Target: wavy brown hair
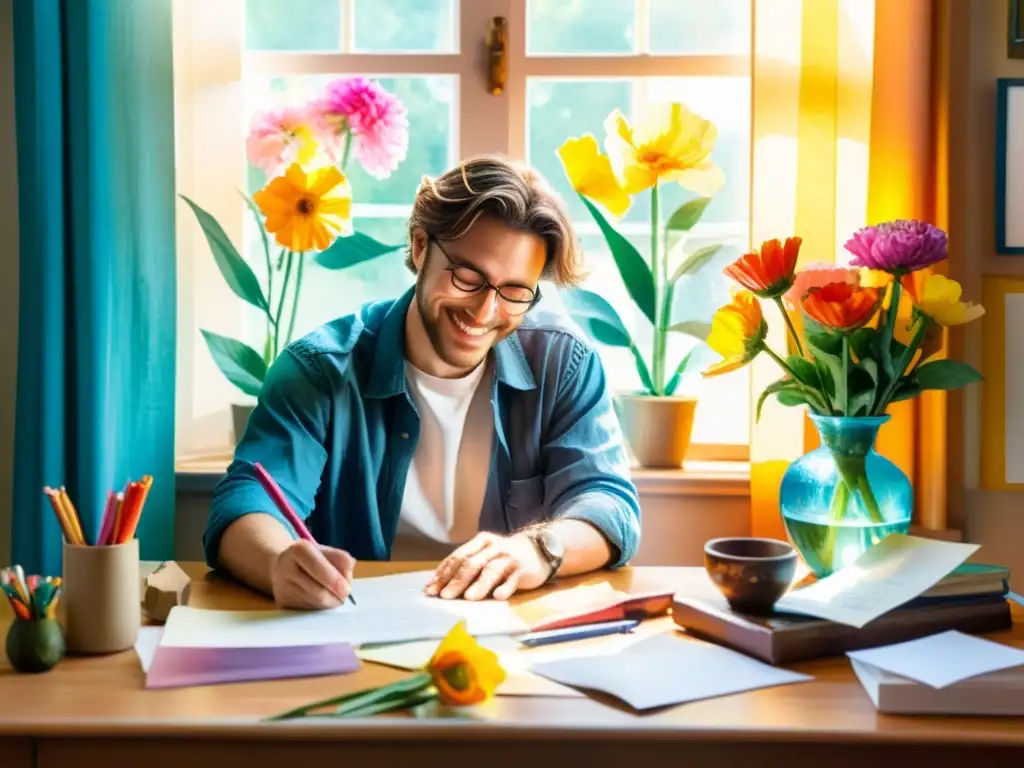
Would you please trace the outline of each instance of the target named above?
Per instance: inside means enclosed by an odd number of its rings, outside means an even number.
[[[441,240],[454,240],[465,234],[480,216],[487,216],[517,230],[533,232],[544,240],[547,256],[543,277],[563,286],[577,285],[585,278],[581,250],[564,202],[541,175],[527,165],[496,155],[484,155],[471,158],[435,179],[424,178],[417,192],[409,222],[409,248],[405,264],[415,273],[412,255],[412,235],[417,227]]]

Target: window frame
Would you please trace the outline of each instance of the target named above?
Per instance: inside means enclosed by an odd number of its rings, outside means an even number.
[[[246,214],[237,193],[247,174],[243,148],[247,126],[245,107],[245,77],[330,74],[341,72],[371,76],[454,75],[456,84],[456,134],[452,139],[458,157],[494,151],[525,158],[527,138],[527,84],[530,77],[573,78],[635,78],[751,75],[751,55],[649,55],[645,54],[527,55],[527,0],[454,0],[455,51],[443,53],[350,53],[354,0],[340,0],[345,28],[341,52],[245,51],[245,0],[176,0],[173,5],[175,45],[175,110],[178,189],[215,215],[234,244],[241,244]],[[181,205],[177,217],[179,297],[177,362],[176,453],[179,457],[220,456],[229,447],[231,419],[223,405],[245,401],[214,365],[196,329],[205,328],[241,338],[247,309],[224,285],[192,213]],[[484,38],[491,18],[504,17],[508,21],[507,76],[504,92],[496,96],[486,91]],[[747,462],[750,455],[749,442],[740,444],[692,443],[687,458],[695,462]],[[648,0],[637,0],[635,26],[639,51],[646,48]],[[391,206],[355,204],[355,216],[378,215]],[[590,231],[589,223],[580,223],[582,232]]]

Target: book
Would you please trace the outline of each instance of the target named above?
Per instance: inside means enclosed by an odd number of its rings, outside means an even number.
[[[878,711],[889,714],[930,714],[953,715],[1024,716],[1024,668],[1006,669],[967,679],[945,687],[937,688],[887,672],[867,663],[851,659],[853,671]]]
[[[672,614],[675,623],[694,636],[724,645],[775,665],[842,654],[846,652],[912,639],[952,629],[973,635],[1009,628],[1013,623],[1006,596],[995,594],[976,597],[921,598],[886,613],[860,628],[829,620],[776,611],[768,616],[752,616],[734,611],[724,599],[700,599],[677,596],[673,601]]]
[[[1010,570],[1002,566],[968,562],[962,564],[921,595],[922,598],[988,594],[1005,594],[1009,589]]]

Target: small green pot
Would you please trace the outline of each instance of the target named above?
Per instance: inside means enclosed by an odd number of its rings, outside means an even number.
[[[50,670],[64,657],[66,649],[64,633],[61,624],[55,619],[22,620],[18,619],[11,624],[7,634],[5,647],[7,656],[13,668],[20,673],[38,673]]]

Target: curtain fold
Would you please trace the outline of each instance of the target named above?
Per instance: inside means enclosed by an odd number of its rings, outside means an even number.
[[[35,573],[61,573],[61,532],[42,488],[66,485],[89,541],[95,541],[107,492],[149,473],[155,478],[137,534],[144,560],[173,557],[176,264],[174,236],[174,139],[171,0],[38,0],[14,3],[15,108],[18,149],[20,248],[20,292],[12,546],[13,561]]]
[[[927,0],[902,0],[898,3],[857,0],[754,0],[752,244],[796,234],[803,238],[799,268],[811,262],[848,263],[850,256],[842,245],[857,228],[895,218],[922,218],[940,226],[943,174],[937,163],[937,110],[934,104],[931,2]],[[937,530],[946,528],[946,483],[945,398],[930,396],[891,405],[892,420],[880,430],[877,449],[907,473],[915,487],[915,523]],[[751,535],[786,538],[779,508],[779,486],[790,462],[818,445],[817,434],[803,410],[784,408],[769,398],[751,432]],[[761,355],[753,364],[751,401],[780,374],[772,361]],[[764,305],[770,327],[769,344],[777,350],[792,347],[777,309]],[[923,425],[920,413],[928,413],[928,426]]]

